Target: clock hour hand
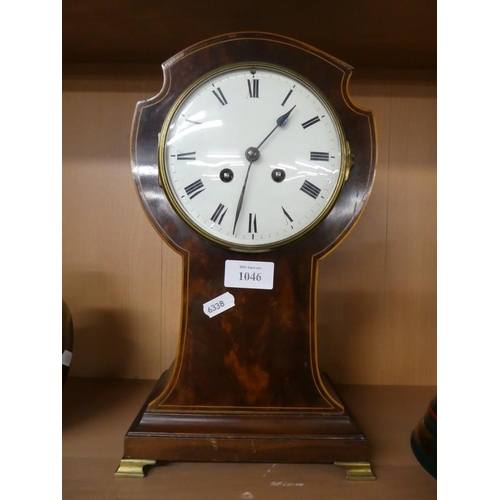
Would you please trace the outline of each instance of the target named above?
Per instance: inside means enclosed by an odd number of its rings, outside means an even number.
[[[288,112],[282,115],[278,118],[276,122],[277,124],[273,129],[261,142],[257,147],[257,151],[275,131],[277,128],[282,126],[286,124],[291,113],[296,106],[295,104]]]

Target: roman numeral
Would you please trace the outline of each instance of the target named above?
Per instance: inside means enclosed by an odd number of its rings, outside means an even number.
[[[284,106],[287,101],[291,95],[293,91],[293,89],[291,89],[288,93],[285,98],[281,104],[281,106]]]
[[[177,154],[177,159],[180,160],[196,160],[196,153],[194,150],[193,152],[181,153]]]
[[[224,211],[225,206],[223,204],[219,204],[217,208],[212,216],[210,220],[211,220],[216,223],[221,224],[228,210],[228,208],[227,207]]]
[[[184,188],[186,192],[190,199],[192,199],[202,192],[206,189],[201,179],[196,180],[196,181],[189,185]]]
[[[257,233],[257,225],[256,214],[249,213],[248,232],[251,233]]]
[[[319,188],[315,185],[307,180],[306,179],[300,189],[303,192],[315,199],[317,198],[321,190],[320,188]]]
[[[313,161],[329,161],[329,153],[327,152],[321,152],[311,151],[310,154],[310,160]]]
[[[219,86],[216,90],[212,90],[213,93],[220,103],[223,106],[227,104],[229,104],[228,103],[220,87]]]
[[[315,116],[315,117],[301,124],[304,129],[305,129],[319,122],[320,120],[318,116]]]
[[[288,213],[285,209],[284,207],[281,207],[284,214],[287,219],[291,222],[293,222],[293,219]]]
[[[259,81],[258,79],[248,80],[250,79],[247,80],[249,93],[250,98],[259,98]]]

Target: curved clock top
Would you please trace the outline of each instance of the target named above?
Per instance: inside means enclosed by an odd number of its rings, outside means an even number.
[[[283,37],[259,33],[243,33],[215,38],[193,46],[164,63],[164,85],[158,96],[137,104],[132,133],[132,165],[137,187],[148,216],[162,237],[177,248],[188,250],[192,244],[209,244],[241,251],[263,251],[305,244],[315,252],[325,252],[343,239],[361,212],[370,192],[375,168],[375,132],[371,114],[355,107],[347,96],[347,81],[352,69],[344,63],[304,44]]]

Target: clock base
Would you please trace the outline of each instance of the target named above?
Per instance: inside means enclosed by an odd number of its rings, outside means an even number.
[[[344,468],[346,471],[346,476],[347,480],[360,481],[372,480],[376,480],[376,477],[373,473],[371,469],[371,464],[368,462],[333,462],[336,466]]]
[[[115,477],[141,477],[141,478],[145,476],[144,468],[147,466],[151,466],[156,464],[156,460],[140,459],[126,459],[122,459],[118,468],[115,472]]]
[[[365,480],[375,479],[368,460],[368,445],[365,437],[346,407],[343,413],[332,413],[321,409],[304,412],[250,410],[218,411],[216,407],[195,411],[148,411],[148,404],[153,401],[165,386],[171,373],[167,370],[158,381],[126,434],[124,442],[124,456],[115,474],[118,477],[144,477],[144,467],[160,461],[173,462],[229,462],[264,463],[330,463],[345,468],[348,480]],[[338,397],[330,387],[331,394]]]
[[[115,473],[115,477],[128,477],[141,478],[145,477],[145,467],[155,465],[157,460],[126,459],[122,459],[118,468]],[[377,480],[371,469],[371,464],[368,462],[334,462],[334,465],[344,468],[346,471],[346,480],[358,481]]]

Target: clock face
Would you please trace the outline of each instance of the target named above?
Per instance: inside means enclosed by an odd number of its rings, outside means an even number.
[[[347,144],[337,115],[316,90],[302,78],[283,69],[261,64],[232,66],[211,74],[197,82],[180,97],[165,120],[159,143],[160,177],[167,194],[180,216],[194,229],[205,237],[230,248],[247,251],[263,251],[285,244],[302,236],[314,227],[330,210],[345,180],[348,159]]]

